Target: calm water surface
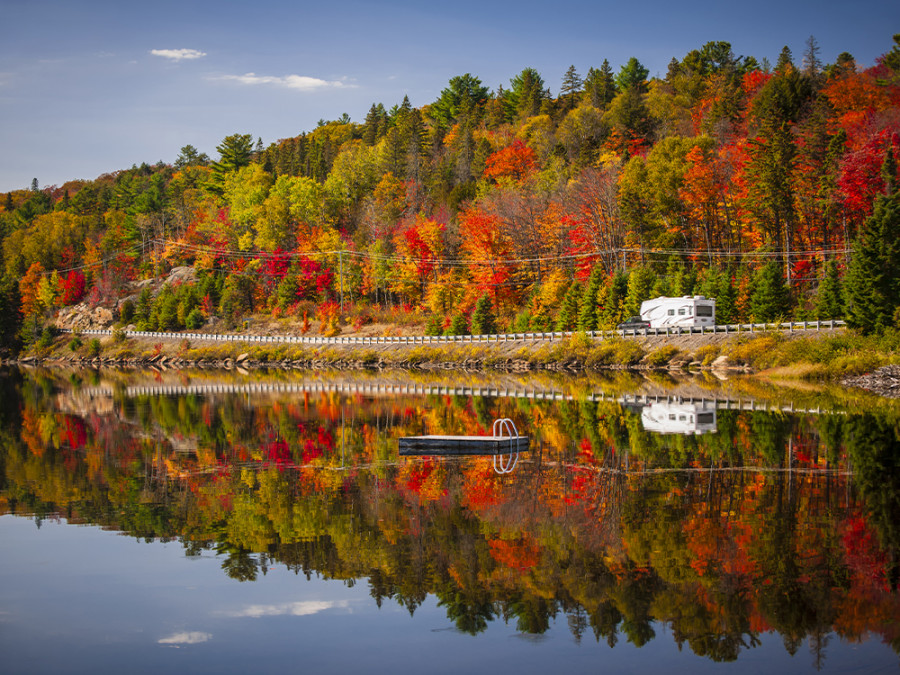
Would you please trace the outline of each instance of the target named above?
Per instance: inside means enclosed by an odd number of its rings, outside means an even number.
[[[4,672],[348,672],[546,672],[564,667],[571,672],[897,672],[900,647],[900,415],[890,405],[832,403],[808,397],[782,401],[730,382],[649,380],[623,375],[611,380],[433,378],[276,373],[9,372],[0,377],[0,648]],[[531,439],[531,451],[517,457],[399,457],[398,438],[420,434],[486,434],[497,417],[511,418]]]

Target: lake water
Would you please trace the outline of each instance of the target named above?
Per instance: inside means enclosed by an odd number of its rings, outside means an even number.
[[[871,398],[773,391],[750,381],[627,376],[587,378],[388,374],[9,370],[0,374],[0,650],[3,672],[416,672],[720,672],[897,672],[900,657],[900,410]],[[510,418],[530,440],[530,451],[514,456],[400,457],[398,439],[420,434],[488,435],[496,418]]]

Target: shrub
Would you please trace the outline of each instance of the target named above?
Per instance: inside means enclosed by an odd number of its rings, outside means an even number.
[[[204,323],[204,315],[199,307],[191,310],[185,318],[185,325],[187,329],[194,330],[199,329]]]
[[[101,344],[99,338],[92,338],[88,344],[88,353],[89,357],[94,358],[100,357],[101,349]]]
[[[52,346],[55,335],[55,330],[49,326],[45,326],[42,331],[39,339],[37,343],[39,347],[44,348],[48,348]]]
[[[326,336],[331,337],[338,335],[340,331],[339,323],[340,319],[340,309],[337,303],[333,302],[328,302],[320,305],[317,312],[317,316],[321,323],[321,333]]]
[[[653,367],[661,367],[667,365],[679,352],[678,348],[673,345],[666,345],[655,350],[649,354],[647,356],[645,360],[647,364]]]
[[[130,299],[126,299],[123,303],[120,310],[120,321],[123,325],[127,325],[132,322],[135,317],[135,307],[134,302]]]
[[[358,332],[360,330],[365,326],[371,324],[373,320],[369,313],[364,311],[359,312],[353,317],[352,322],[353,329]]]
[[[771,354],[781,339],[781,336],[777,334],[767,334],[738,344],[731,348],[729,355],[733,360],[750,365],[759,366],[762,362],[764,357]]]
[[[574,350],[578,351],[592,348],[597,344],[583,331],[577,331],[568,339],[568,345]]]
[[[705,366],[710,364],[720,355],[721,351],[720,346],[709,344],[698,348],[694,354],[694,358],[699,361]]]
[[[73,352],[77,351],[81,347],[83,343],[81,339],[78,335],[74,335],[70,340],[68,344],[69,349]]]
[[[623,365],[633,365],[639,362],[643,358],[644,354],[643,350],[639,344],[635,341],[629,340],[621,340],[613,343],[613,351],[615,358],[615,363]]]

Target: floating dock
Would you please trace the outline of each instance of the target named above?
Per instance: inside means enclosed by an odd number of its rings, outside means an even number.
[[[400,456],[419,455],[449,456],[458,455],[502,455],[529,451],[529,438],[525,436],[451,436],[429,435],[427,436],[399,438],[399,452]]]

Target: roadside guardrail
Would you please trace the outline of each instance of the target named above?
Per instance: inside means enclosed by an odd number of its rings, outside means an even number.
[[[506,333],[483,335],[450,335],[431,336],[423,335],[399,336],[342,336],[336,337],[289,335],[259,335],[231,333],[164,332],[124,330],[125,337],[233,342],[325,345],[437,344],[456,343],[495,343],[513,341],[551,341],[569,338],[580,333],[576,331]],[[731,324],[687,328],[678,327],[623,329],[584,332],[591,339],[610,339],[630,337],[665,336],[724,333],[729,334],[768,332],[777,331],[787,332],[831,330],[847,326],[843,320],[805,321],[779,323]],[[71,329],[59,329],[64,333],[78,333],[82,335],[108,336],[116,332],[110,329],[96,329],[75,331]]]

